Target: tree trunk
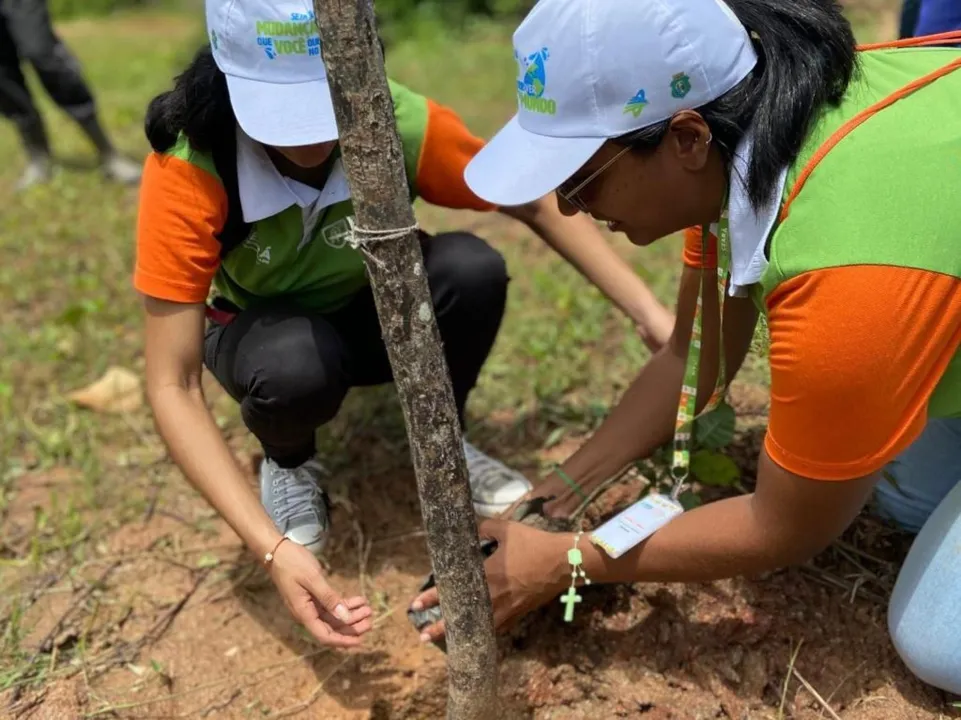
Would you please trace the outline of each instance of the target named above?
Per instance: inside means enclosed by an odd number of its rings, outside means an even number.
[[[459,720],[487,718],[496,712],[496,652],[490,598],[485,579],[454,398],[429,291],[417,232],[412,230],[399,239],[387,239],[361,245],[406,425],[429,549],[447,631],[449,685],[448,718]],[[371,0],[314,0],[338,128],[341,151],[353,201],[356,225],[367,230],[384,231],[414,226],[401,145],[397,130]]]

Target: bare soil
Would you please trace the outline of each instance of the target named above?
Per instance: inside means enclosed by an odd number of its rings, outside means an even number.
[[[295,626],[265,574],[228,529],[180,479],[170,480],[181,490],[149,504],[142,518],[119,525],[72,577],[42,578],[23,624],[32,628],[23,646],[82,650],[73,666],[54,667],[42,689],[0,696],[0,713],[12,718],[256,718],[403,719],[443,717],[446,693],[445,657],[437,648],[421,645],[406,618],[405,607],[429,570],[413,478],[395,441],[363,428],[350,438],[347,450],[355,461],[332,488],[335,530],[328,555],[332,583],[347,593],[366,592],[378,610],[377,626],[364,650],[342,654],[319,649]],[[652,720],[774,718],[868,720],[932,720],[954,716],[944,696],[913,678],[897,657],[886,632],[884,597],[909,540],[865,519],[846,536],[847,545],[827,551],[812,567],[778,572],[761,579],[741,579],[696,586],[646,584],[587,588],[583,608],[571,626],[560,622],[559,607],[548,607],[530,616],[502,638],[500,676],[505,718],[590,718],[639,717]],[[10,527],[27,526],[36,506],[51,503],[72,474],[57,471],[23,476],[9,516]],[[733,399],[745,421],[734,451],[750,474],[761,432],[751,417],[763,418],[764,391],[740,385]],[[584,518],[594,525],[633,500],[641,487],[636,478],[610,488]],[[570,438],[542,454],[547,461],[567,455],[582,439]],[[252,483],[257,460],[243,437],[236,439],[238,453],[250,460]]]

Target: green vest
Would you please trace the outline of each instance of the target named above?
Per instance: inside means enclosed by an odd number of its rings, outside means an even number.
[[[349,199],[324,208],[317,219],[309,242],[304,242],[303,210],[295,204],[280,213],[254,223],[247,238],[224,257],[214,280],[215,291],[240,308],[280,302],[314,312],[331,312],[346,304],[353,295],[369,283],[361,254],[347,244],[353,212],[353,204]],[[390,85],[399,135],[401,140],[411,201],[417,196],[416,181],[418,164],[427,129],[428,109],[426,98],[392,81]],[[211,155],[193,150],[182,136],[167,153],[197,166],[220,180]]]
[[[784,281],[815,270],[854,265],[889,265],[926,270],[961,278],[961,122],[961,70],[953,71],[879,111],[853,130],[821,158],[790,205],[787,218],[776,227],[768,241],[769,264],[753,294],[762,312],[770,293]],[[922,48],[860,52],[861,73],[851,84],[841,105],[823,112],[788,174],[784,197],[790,197],[800,175],[823,144],[851,118],[915,80],[961,57],[961,49]],[[961,416],[961,354],[955,354],[928,404],[930,417]]]

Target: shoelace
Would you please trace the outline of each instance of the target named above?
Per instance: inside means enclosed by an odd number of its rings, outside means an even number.
[[[465,441],[464,445],[465,457],[468,468],[468,473],[471,487],[475,490],[491,489],[496,487],[496,483],[513,480],[513,473],[501,463],[489,457]]]
[[[274,492],[278,499],[277,514],[277,519],[286,526],[296,519],[303,517],[317,517],[319,508],[325,508],[324,493],[317,484],[316,478],[305,465],[273,478]],[[319,518],[323,527],[327,526],[328,519],[325,515]],[[286,482],[281,481],[284,477],[289,478]],[[284,492],[277,492],[282,487]]]

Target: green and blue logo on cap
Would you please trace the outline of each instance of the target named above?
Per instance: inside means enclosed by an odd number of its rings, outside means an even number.
[[[257,44],[262,48],[268,59],[272,60],[281,55],[294,55],[321,56],[321,44],[313,12],[307,13],[291,13],[290,19],[285,21],[267,20],[256,20]]]
[[[673,77],[670,85],[672,97],[679,99],[683,98],[691,91],[691,82],[689,76],[683,72],[671,76]]]
[[[521,77],[517,81],[518,96],[520,105],[527,111],[550,115],[556,114],[556,103],[553,99],[543,98],[547,80],[545,65],[549,57],[549,52],[546,47],[530,55],[519,55],[515,49],[515,58],[519,64]]]
[[[626,104],[623,111],[625,114],[631,113],[635,118],[639,117],[648,103],[644,89],[640,89]]]

